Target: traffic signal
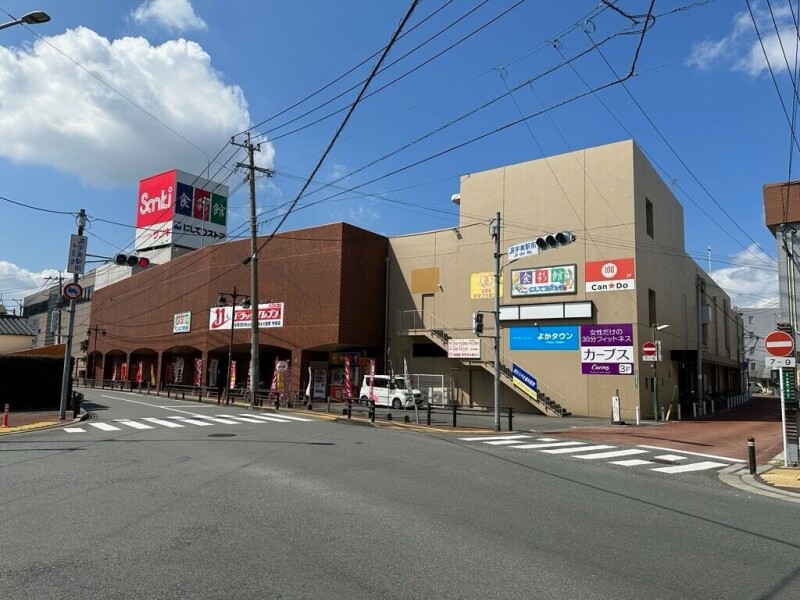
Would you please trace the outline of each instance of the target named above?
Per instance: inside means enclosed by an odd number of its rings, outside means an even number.
[[[138,266],[143,268],[149,267],[150,261],[148,258],[134,255],[119,254],[115,256],[114,263],[120,266],[127,266],[131,267]]]
[[[478,311],[473,313],[473,332],[477,335],[482,335],[484,326],[483,319],[484,316],[482,312]]]
[[[541,251],[552,249],[569,244],[575,241],[576,237],[571,231],[564,231],[562,232],[552,233],[540,237],[535,240],[537,248]]]

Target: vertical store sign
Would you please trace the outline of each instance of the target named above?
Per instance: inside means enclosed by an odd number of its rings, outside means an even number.
[[[581,370],[582,374],[599,375],[633,375],[634,348],[633,341],[633,324],[594,324],[580,326],[581,334]]]
[[[72,234],[70,240],[70,245],[68,257],[68,261],[66,271],[75,274],[83,274],[85,269],[86,254],[88,241],[87,237],[82,235]]]

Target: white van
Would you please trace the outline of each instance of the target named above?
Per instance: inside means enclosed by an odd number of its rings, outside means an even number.
[[[387,375],[374,375],[373,382],[373,399],[376,406],[390,406],[395,409],[412,407],[415,405],[421,405],[423,401],[423,396],[420,390],[416,389],[412,389],[412,395],[408,395],[405,378],[401,376],[395,376],[394,381],[390,383],[390,377]],[[359,393],[359,397],[362,404],[367,404],[370,400],[369,396],[370,386],[370,376],[365,374]]]
[[[750,382],[748,388],[748,392],[751,394],[757,394],[768,393],[761,384],[754,382]]]

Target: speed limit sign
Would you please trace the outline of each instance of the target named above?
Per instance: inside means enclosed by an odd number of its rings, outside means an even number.
[[[83,288],[77,283],[70,282],[65,285],[62,291],[64,296],[65,297],[70,300],[77,300],[82,296],[83,292]]]

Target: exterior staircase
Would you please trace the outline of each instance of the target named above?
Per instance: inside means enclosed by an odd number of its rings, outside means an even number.
[[[447,351],[449,339],[463,339],[457,332],[447,327],[431,314],[419,311],[406,311],[399,314],[400,319],[398,332],[410,335],[423,335],[443,349]],[[500,367],[500,381],[546,415],[563,417],[572,415],[563,405],[563,398],[543,384],[537,379],[538,390],[531,395],[524,393],[514,385],[509,359],[501,354]],[[493,360],[474,359],[459,359],[466,366],[480,366],[494,376],[495,372],[495,365]],[[494,348],[491,343],[481,338],[481,355],[486,346],[494,354]]]

